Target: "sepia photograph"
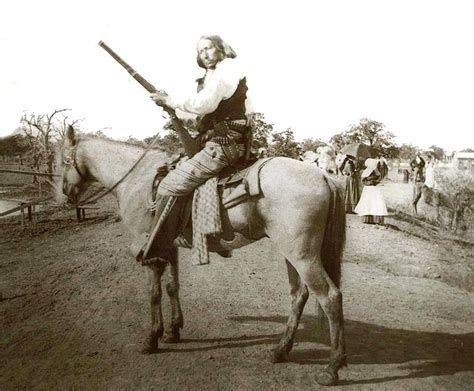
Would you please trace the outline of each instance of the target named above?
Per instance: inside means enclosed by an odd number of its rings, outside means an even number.
[[[474,386],[474,117],[473,6],[469,0],[393,1],[360,0],[228,1],[19,0],[3,4],[1,25],[0,118],[0,390],[324,390],[472,390]]]

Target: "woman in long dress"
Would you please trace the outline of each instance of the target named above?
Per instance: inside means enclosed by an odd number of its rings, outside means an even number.
[[[363,216],[363,222],[370,224],[384,224],[384,216],[388,215],[386,205],[382,194],[380,190],[376,185],[381,181],[382,177],[380,172],[378,169],[378,159],[367,159],[365,163],[366,169],[361,173],[362,182],[364,185],[360,199],[354,211],[360,216]]]
[[[345,197],[345,209],[346,213],[354,213],[354,209],[359,201],[361,193],[360,188],[361,188],[360,183],[359,174],[357,165],[358,165],[357,161],[353,158],[351,156],[347,155],[339,169],[346,178]]]

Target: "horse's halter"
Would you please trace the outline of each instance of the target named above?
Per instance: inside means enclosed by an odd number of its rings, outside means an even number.
[[[63,157],[63,163],[66,167],[70,167],[74,168],[81,179],[85,179],[86,175],[82,173],[81,172],[78,165],[76,157],[77,147],[75,146],[71,148],[70,149],[70,155],[66,156]]]

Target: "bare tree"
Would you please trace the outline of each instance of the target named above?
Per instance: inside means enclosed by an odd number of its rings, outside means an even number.
[[[41,164],[46,163],[48,173],[52,175],[54,168],[54,145],[63,138],[68,125],[72,125],[76,124],[81,120],[71,120],[64,113],[71,109],[59,109],[50,114],[44,114],[38,115],[34,113],[28,114],[25,112],[21,119],[22,126],[22,130],[28,140],[33,157],[33,168],[39,171]]]
[[[75,128],[76,132],[78,129],[78,124],[84,119],[77,119],[73,120],[63,113],[62,112],[62,117],[60,126],[58,126],[57,131],[57,132],[59,139],[58,141],[64,139],[67,129],[69,125]]]

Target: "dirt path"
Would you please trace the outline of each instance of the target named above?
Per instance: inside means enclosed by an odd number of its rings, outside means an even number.
[[[324,327],[318,334],[313,299],[308,302],[289,363],[273,365],[269,360],[269,352],[283,330],[290,307],[285,264],[267,240],[237,251],[231,260],[213,256],[209,266],[194,266],[186,262],[186,249],[182,253],[181,292],[185,323],[180,344],[162,344],[160,354],[143,355],[139,353],[149,323],[146,271],[128,258],[122,228],[113,215],[102,210],[98,217],[81,223],[52,216],[21,233],[10,223],[1,224],[0,255],[1,330],[0,389],[67,389],[252,390],[262,389],[287,390],[318,389],[314,375],[328,360],[328,334]],[[348,235],[343,272],[343,286],[349,367],[340,371],[340,389],[471,390],[474,383],[474,323],[472,281],[472,247],[445,239],[434,230],[422,229],[405,216],[398,215],[388,219],[386,227],[363,225],[356,216],[348,216]]]

